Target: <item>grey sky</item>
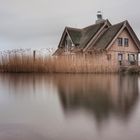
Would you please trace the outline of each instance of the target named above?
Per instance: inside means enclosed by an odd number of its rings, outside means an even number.
[[[139,15],[140,11],[139,4],[140,6],[140,1],[136,0],[79,0],[0,0],[0,50],[6,49],[19,48],[47,48],[52,47],[56,48],[59,42],[60,38],[65,26],[70,26],[80,28],[90,25],[94,23],[96,19],[96,15],[97,11],[101,10],[105,19],[109,18],[108,19],[114,24],[123,20],[128,20],[132,26],[139,38],[140,36],[140,17]]]

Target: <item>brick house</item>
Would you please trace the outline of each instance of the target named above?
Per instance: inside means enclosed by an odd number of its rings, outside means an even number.
[[[82,29],[72,28],[70,27],[66,27],[62,35],[58,48],[53,55],[57,56],[68,55],[81,55],[86,56],[91,55],[89,56],[95,55],[99,57],[95,57],[103,62],[104,60],[104,65],[109,62],[109,63],[118,66],[122,65],[120,66],[138,65],[138,57],[140,50],[140,42],[138,38],[132,28],[128,22],[129,21],[124,21],[120,23],[113,25],[107,20],[102,19],[102,15],[99,11],[97,15],[97,20],[95,24]]]

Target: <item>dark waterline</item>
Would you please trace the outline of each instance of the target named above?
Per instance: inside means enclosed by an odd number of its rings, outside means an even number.
[[[61,75],[29,74],[0,74],[0,140],[133,140],[140,140],[140,102],[139,98],[140,88],[140,77],[135,75],[99,75],[85,75],[70,75]]]

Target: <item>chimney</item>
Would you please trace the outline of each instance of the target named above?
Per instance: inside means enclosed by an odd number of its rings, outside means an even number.
[[[101,11],[98,11],[97,13],[97,17],[96,24],[104,21],[103,16]]]

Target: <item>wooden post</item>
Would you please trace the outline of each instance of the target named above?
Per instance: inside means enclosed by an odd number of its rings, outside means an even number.
[[[36,51],[34,49],[33,54],[33,60],[35,63],[36,55]]]

